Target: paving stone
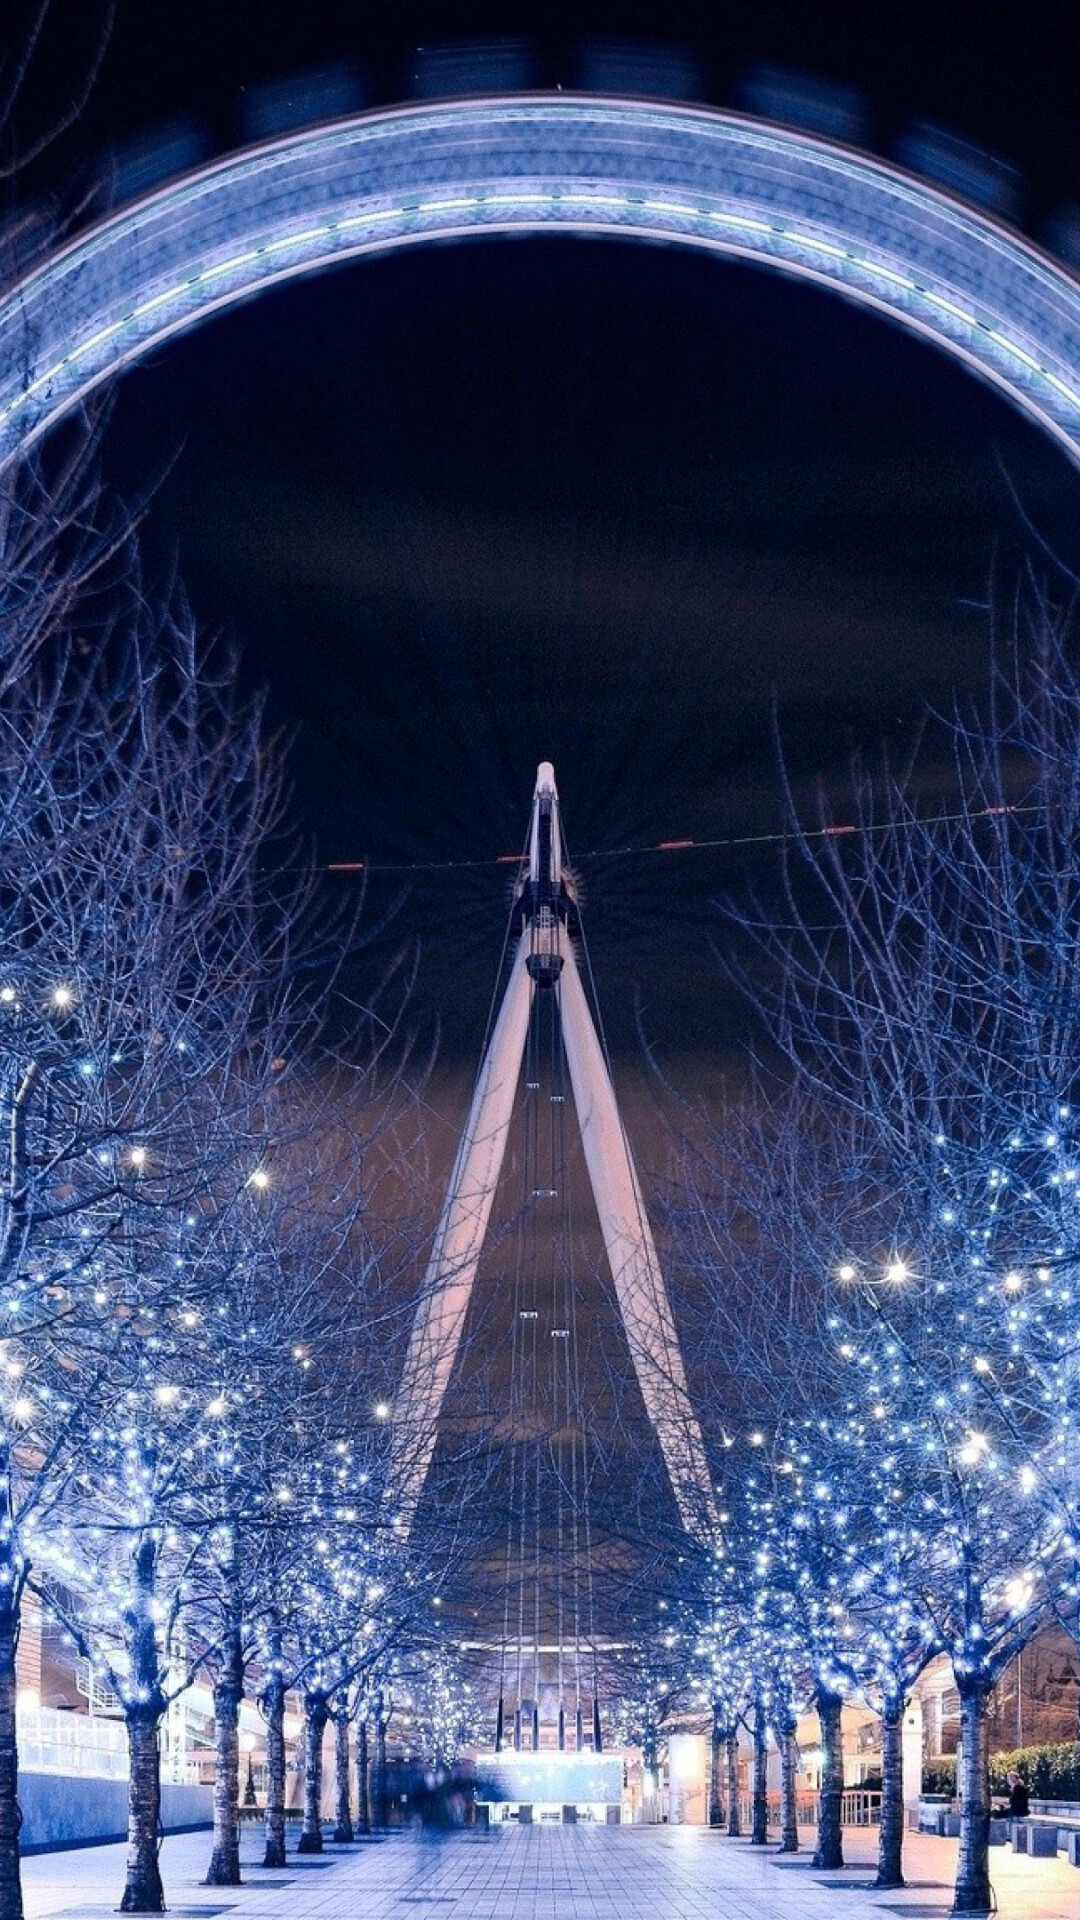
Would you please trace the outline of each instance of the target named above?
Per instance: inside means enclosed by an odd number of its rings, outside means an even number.
[[[397,1833],[382,1838],[377,1850],[362,1844],[307,1858],[292,1855],[280,1876],[261,1867],[262,1837],[256,1827],[244,1831],[242,1860],[246,1883],[228,1891],[228,1902],[199,1897],[199,1878],[207,1869],[210,1835],[169,1836],[162,1849],[162,1875],[180,1920],[284,1920],[392,1920],[406,1912],[455,1920],[821,1920],[944,1920],[956,1857],[956,1841],[909,1834],[904,1842],[908,1889],[875,1895],[876,1832],[850,1829],[844,1839],[847,1867],[842,1875],[814,1870],[808,1852],[794,1860],[705,1830],[680,1828],[608,1828],[581,1822],[574,1826],[511,1827],[419,1838]],[[27,1920],[105,1920],[116,1912],[124,1877],[123,1845],[31,1857],[23,1866]],[[1076,1920],[1076,1871],[1064,1860],[1041,1860],[994,1851],[991,1870],[1001,1920]]]

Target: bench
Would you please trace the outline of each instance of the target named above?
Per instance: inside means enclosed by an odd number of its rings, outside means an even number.
[[[1026,1853],[1032,1857],[1055,1858],[1058,1850],[1058,1830],[1055,1823],[1028,1820],[1015,1822],[1013,1834],[1013,1849],[1015,1853]]]
[[[1040,1857],[1048,1857],[1062,1849],[1071,1864],[1080,1866],[1080,1804],[1075,1802],[1032,1800],[1027,1820],[1016,1825],[1040,1836],[1032,1842],[1026,1833],[1022,1839],[1014,1840],[1014,1850],[1030,1852]]]
[[[1014,1852],[1037,1858],[1052,1858],[1063,1850],[1069,1863],[1080,1868],[1080,1805],[1069,1802],[1046,1802],[1034,1801],[1027,1819],[1016,1821],[1002,1815],[991,1815],[989,1823],[989,1845],[1006,1846],[1011,1840]],[[960,1829],[960,1816],[942,1796],[921,1796],[917,1808],[908,1810],[909,1827],[941,1837],[957,1837]]]

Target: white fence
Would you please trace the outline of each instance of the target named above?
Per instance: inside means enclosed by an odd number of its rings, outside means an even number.
[[[879,1790],[851,1787],[844,1790],[841,1808],[841,1822],[843,1826],[877,1826],[880,1822],[881,1794]],[[819,1793],[799,1791],[796,1796],[797,1821],[800,1826],[815,1826],[819,1818],[820,1798]],[[744,1834],[750,1832],[753,1819],[753,1800],[744,1794],[740,1799],[740,1818]],[[770,1827],[778,1827],[780,1818],[780,1800],[778,1792],[770,1791],[768,1795],[768,1818]]]
[[[127,1739],[123,1722],[73,1712],[19,1704],[17,1726],[20,1769],[109,1778],[126,1778],[128,1771]]]
[[[17,1720],[19,1766],[22,1770],[72,1776],[123,1779],[128,1777],[128,1753],[126,1731],[122,1720],[29,1705],[19,1702]],[[198,1767],[185,1760],[166,1760],[163,1755],[163,1775],[171,1781],[182,1784],[198,1781]]]

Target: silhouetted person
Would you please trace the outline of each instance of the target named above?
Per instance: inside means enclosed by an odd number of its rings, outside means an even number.
[[[1018,1772],[1012,1770],[1006,1775],[1009,1788],[1008,1804],[994,1810],[999,1817],[1006,1817],[1013,1820],[1024,1820],[1028,1818],[1030,1809],[1030,1797],[1028,1787]]]
[[[1017,1772],[1011,1770],[1007,1776],[1010,1791],[1009,1800],[1009,1817],[1013,1819],[1027,1819],[1030,1809],[1030,1799],[1029,1790],[1026,1784]]]

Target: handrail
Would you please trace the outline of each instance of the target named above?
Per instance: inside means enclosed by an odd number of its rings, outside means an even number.
[[[841,1824],[846,1827],[864,1827],[880,1825],[882,1795],[880,1790],[853,1787],[844,1790],[841,1805]],[[811,1791],[803,1791],[796,1794],[796,1817],[799,1826],[817,1826],[820,1808],[820,1793]],[[751,1829],[753,1816],[753,1802],[751,1796],[739,1796],[740,1821],[745,1833]],[[778,1828],[780,1821],[780,1795],[775,1789],[767,1794],[769,1826]]]

